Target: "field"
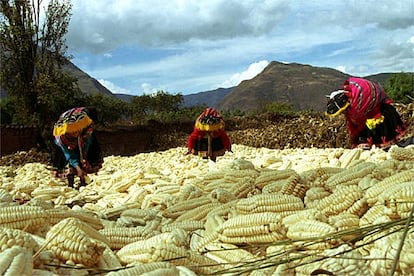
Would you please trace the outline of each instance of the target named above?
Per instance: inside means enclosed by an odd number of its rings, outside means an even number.
[[[126,156],[106,156],[103,168],[97,175],[89,175],[88,186],[73,189],[51,176],[46,154],[34,151],[17,153],[2,159],[0,185],[0,268],[12,275],[28,274],[43,275],[157,275],[314,275],[323,273],[333,275],[403,275],[412,275],[414,271],[413,199],[414,195],[414,147],[364,150],[347,148],[343,121],[308,115],[285,118],[264,115],[253,118],[229,121],[229,134],[233,141],[233,152],[229,152],[215,162],[184,154],[186,135],[181,131],[173,131],[158,142],[159,148],[155,151]],[[401,112],[412,130],[413,108]]]

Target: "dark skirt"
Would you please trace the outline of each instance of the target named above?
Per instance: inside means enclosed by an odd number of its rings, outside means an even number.
[[[198,155],[204,157],[208,157],[208,138],[206,137],[200,140],[196,140],[195,143],[194,148],[192,152],[193,154]],[[214,159],[215,161],[215,157],[224,155],[226,150],[220,138],[216,137],[217,138],[212,138],[212,155],[213,153],[212,159]]]
[[[380,108],[381,113],[384,117],[384,121],[376,126],[376,128],[372,130],[366,127],[358,136],[356,141],[359,143],[367,143],[381,147],[388,146],[392,143],[398,141],[401,136],[405,134],[406,129],[403,123],[399,114],[393,105],[386,104],[382,104]]]

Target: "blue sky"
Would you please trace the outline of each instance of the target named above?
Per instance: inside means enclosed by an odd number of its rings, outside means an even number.
[[[259,73],[272,61],[307,64],[320,67],[330,67],[355,76],[362,76],[385,72],[414,72],[414,0],[391,1],[387,0],[317,0],[313,1],[303,0],[151,0],[72,0],[73,5],[69,31],[66,38],[73,63],[115,93],[124,93],[134,95],[148,94],[161,90],[174,94],[181,93],[185,95],[218,88],[236,86],[243,80],[252,78]]]

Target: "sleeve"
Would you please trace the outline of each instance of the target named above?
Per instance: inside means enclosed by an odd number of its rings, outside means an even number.
[[[224,147],[228,150],[231,151],[231,142],[229,137],[225,131],[223,130],[219,132],[218,135],[220,138],[222,142]]]
[[[189,136],[187,140],[187,148],[190,150],[194,148],[195,144],[195,142],[198,136],[198,132],[196,128],[194,128],[192,133]]]

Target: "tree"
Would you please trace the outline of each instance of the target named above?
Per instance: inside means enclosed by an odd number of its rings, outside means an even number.
[[[387,81],[384,87],[387,94],[392,99],[396,102],[407,104],[413,102],[414,102],[414,73],[398,73],[392,75]]]
[[[71,15],[72,4],[67,0],[58,0],[50,1],[46,8],[41,9],[42,0],[1,0],[0,31],[0,47],[1,51],[0,84],[15,104],[16,113],[12,121],[19,124],[33,124],[39,126],[45,135],[51,131],[51,125],[61,112],[74,104],[81,95],[79,88],[75,85],[77,80],[64,72],[61,68],[68,61],[67,48],[65,39]]]

